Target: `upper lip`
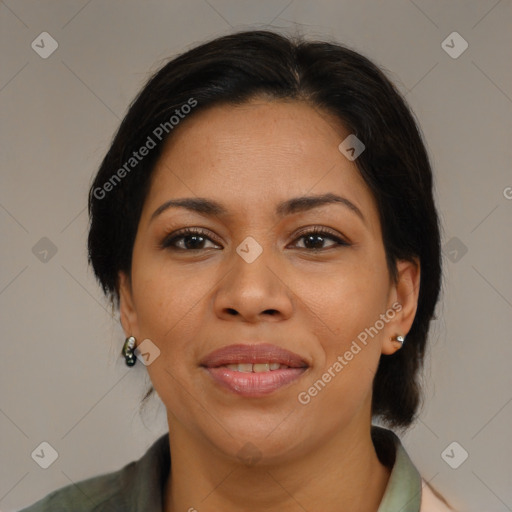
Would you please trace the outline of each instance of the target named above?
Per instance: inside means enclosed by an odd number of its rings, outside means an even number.
[[[275,345],[264,343],[259,344],[235,344],[223,347],[210,353],[200,361],[200,366],[211,367],[217,367],[229,364],[245,364],[250,363],[254,364],[263,363],[277,363],[296,368],[309,366],[303,358],[297,354]]]

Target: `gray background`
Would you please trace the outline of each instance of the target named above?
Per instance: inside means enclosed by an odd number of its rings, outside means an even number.
[[[0,72],[1,165],[0,218],[2,234],[0,288],[1,325],[0,384],[0,510],[9,512],[27,505],[58,487],[117,468],[141,456],[150,444],[167,429],[164,407],[156,396],[144,417],[138,415],[138,404],[150,381],[142,364],[128,370],[119,356],[124,335],[87,266],[85,247],[87,228],[86,194],[92,178],[126,109],[149,75],[173,55],[207,39],[240,29],[268,28],[320,38],[331,37],[354,48],[384,67],[406,97],[421,122],[434,167],[443,232],[445,285],[432,330],[426,370],[426,403],[417,424],[404,436],[405,445],[421,473],[461,511],[512,511],[511,377],[512,333],[511,139],[512,127],[512,10],[510,1],[272,1],[199,0],[181,1],[4,1],[0,2],[1,67]],[[60,455],[48,469],[42,469],[30,455],[45,440]],[[58,49],[44,60],[30,45],[45,30],[58,42]],[[452,58],[441,45],[454,30],[470,45],[458,58]],[[453,440],[461,445],[448,450],[452,464],[462,461],[463,448],[470,456],[455,470],[440,456]],[[460,41],[447,39],[453,51],[461,50]]]

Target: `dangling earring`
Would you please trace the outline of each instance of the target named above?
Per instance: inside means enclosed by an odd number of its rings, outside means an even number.
[[[122,354],[125,358],[125,363],[126,361],[127,366],[133,366],[136,362],[136,357],[134,353],[134,349],[136,341],[135,337],[131,336],[126,338],[125,342],[123,346]]]
[[[396,349],[398,350],[402,348],[405,340],[405,337],[401,335],[398,335],[390,340],[396,343],[398,343],[401,345]]]

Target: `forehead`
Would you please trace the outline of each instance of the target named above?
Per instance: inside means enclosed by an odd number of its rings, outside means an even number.
[[[241,105],[218,105],[196,113],[176,128],[167,142],[153,173],[151,187],[145,204],[152,208],[172,198],[200,196],[212,198],[238,213],[251,209],[265,210],[288,198],[312,194],[334,193],[347,196],[370,214],[376,214],[374,200],[355,163],[350,161],[339,151],[338,145],[350,134],[337,118],[303,102],[255,99]]]

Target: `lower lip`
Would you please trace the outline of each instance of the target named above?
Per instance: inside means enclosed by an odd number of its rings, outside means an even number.
[[[306,370],[306,368],[293,368],[274,370],[263,372],[241,372],[229,369],[225,367],[206,367],[206,369],[213,379],[224,387],[240,395],[251,397],[265,396],[299,379]]]

